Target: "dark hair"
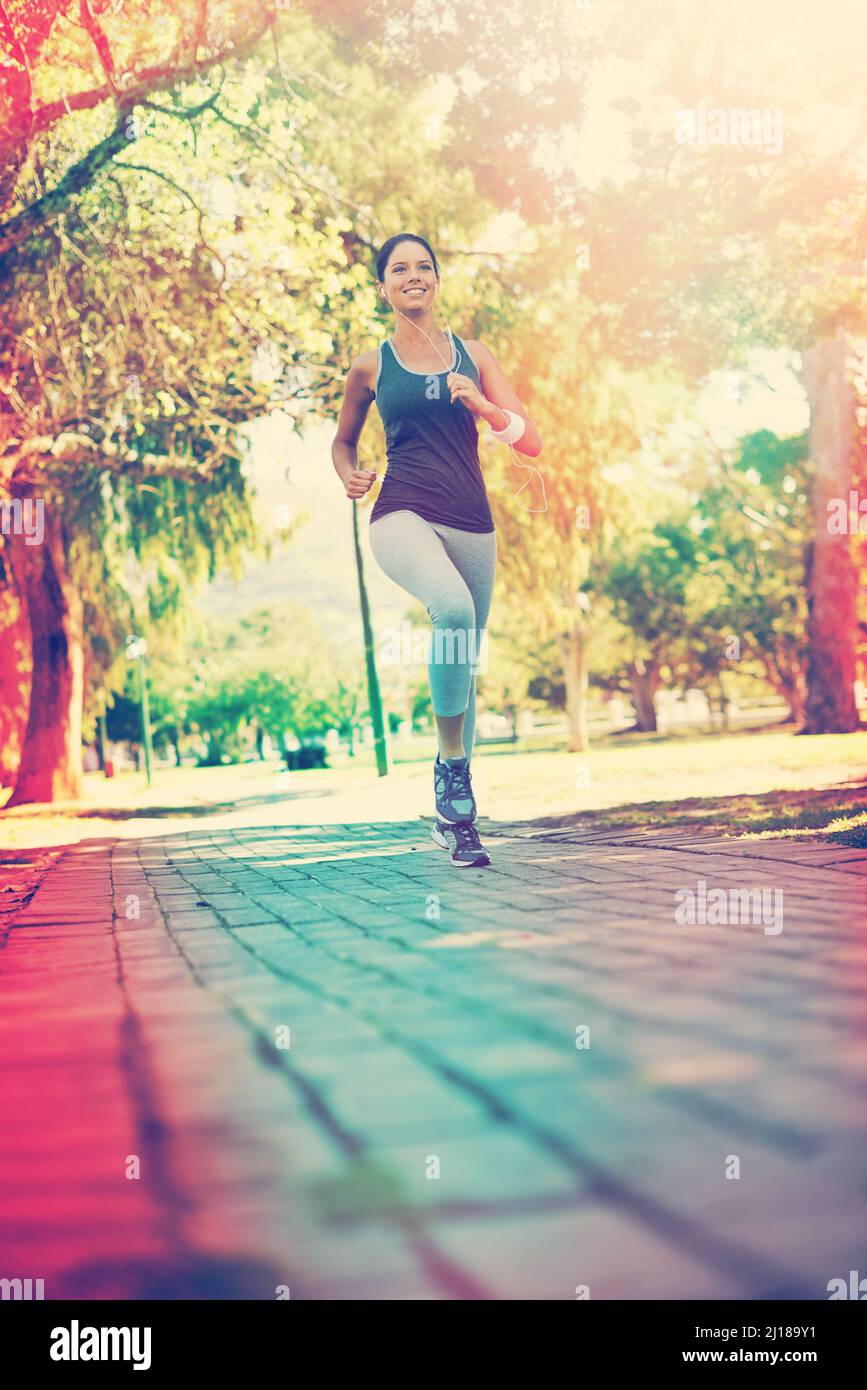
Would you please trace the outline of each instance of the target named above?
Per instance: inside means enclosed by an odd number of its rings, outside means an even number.
[[[407,233],[390,237],[382,246],[376,256],[376,277],[381,283],[384,279],[384,275],[391,253],[395,246],[401,242],[408,240],[416,241],[425,247],[431,258],[436,275],[439,279],[439,269],[435,254],[427,241],[422,237],[415,234]]]

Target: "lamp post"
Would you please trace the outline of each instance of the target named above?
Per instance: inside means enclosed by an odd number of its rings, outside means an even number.
[[[370,712],[374,738],[374,745],[378,775],[382,777],[388,774],[388,755],[383,716],[382,702],[375,658],[374,637],[364,573],[358,521],[358,502],[353,500],[352,511],[353,537],[358,578]]]
[[[145,754],[147,783],[150,788],[152,781],[152,751],[147,682],[145,668],[147,642],[145,638],[130,634],[126,640],[126,655],[128,659],[138,663],[138,682],[142,732]]]

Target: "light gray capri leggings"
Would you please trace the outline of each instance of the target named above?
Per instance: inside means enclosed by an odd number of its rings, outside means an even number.
[[[429,675],[434,715],[451,716],[464,712],[463,745],[468,760],[472,756],[476,717],[476,670],[480,655],[484,655],[483,635],[490,609],[496,566],[496,532],[480,534],[429,521],[409,510],[395,510],[369,524],[370,547],[377,562],[386,575],[424,604],[432,621]]]

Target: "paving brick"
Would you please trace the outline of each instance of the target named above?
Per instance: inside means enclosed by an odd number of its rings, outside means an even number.
[[[865,967],[860,876],[867,855],[851,849],[659,832],[525,834],[481,827],[496,851],[490,872],[457,878],[420,823],[249,828],[223,826],[63,852],[12,927],[0,957],[0,1047],[7,1058],[7,1121],[0,1137],[0,1219],[11,1238],[11,1258],[62,1290],[124,1290],[204,1278],[271,1299],[277,1278],[301,1298],[569,1298],[587,1281],[593,1298],[823,1297],[827,1280],[856,1266],[867,1204],[862,1174],[867,1056],[860,1027]],[[703,879],[710,887],[783,887],[786,927],[772,938],[752,923],[682,927],[674,921],[674,893]],[[141,1179],[119,1178],[127,1153],[142,1157]],[[575,1028],[589,1027],[591,1047],[575,1048]],[[739,1180],[724,1177],[731,1155],[742,1164]],[[276,1028],[289,1028],[290,1047],[278,1048]],[[439,1158],[440,1178],[425,1176],[430,1158]],[[131,897],[142,915],[125,917]]]
[[[619,1212],[598,1208],[565,1209],[554,1213],[536,1213],[512,1220],[500,1215],[494,1220],[457,1222],[436,1227],[436,1241],[448,1254],[492,1289],[494,1298],[578,1301],[577,1289],[589,1288],[589,1301],[604,1299],[728,1299],[746,1296],[735,1274],[708,1267],[700,1257],[692,1257],[661,1237],[644,1231]]]

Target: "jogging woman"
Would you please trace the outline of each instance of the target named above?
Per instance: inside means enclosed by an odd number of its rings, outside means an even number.
[[[490,859],[473,824],[477,811],[469,773],[475,733],[477,652],[489,613],[496,566],[496,534],[479,460],[477,419],[487,420],[495,437],[510,445],[519,440],[521,453],[536,458],[541,452],[541,438],[491,351],[478,340],[462,340],[436,325],[432,308],[441,283],[436,258],[426,239],[403,233],[386,241],[376,257],[376,290],[395,312],[394,335],[352,361],[331,454],[349,499],[365,496],[377,477],[376,471],[357,469],[357,442],[374,399],[386,431],[387,470],[368,525],[371,550],[384,573],[425,605],[432,622],[431,658],[428,668],[439,745],[434,768],[435,825],[431,837],[450,852],[452,863],[460,867],[489,865]]]

